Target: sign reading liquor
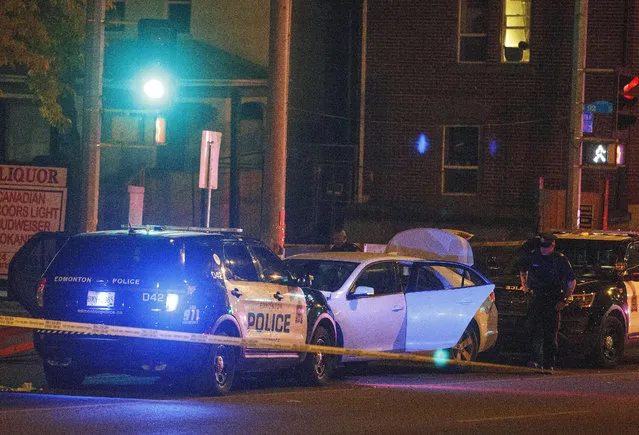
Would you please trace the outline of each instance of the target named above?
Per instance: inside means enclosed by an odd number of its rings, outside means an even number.
[[[43,231],[64,231],[67,189],[67,169],[63,168],[10,165],[0,165],[0,278],[7,278],[9,264],[15,253],[33,234]]]

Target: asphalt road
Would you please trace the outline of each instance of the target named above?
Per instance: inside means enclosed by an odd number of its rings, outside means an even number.
[[[639,422],[639,357],[630,354],[627,363],[615,370],[597,370],[576,367],[562,370],[551,376],[526,372],[502,372],[497,369],[474,369],[466,373],[449,373],[397,364],[376,364],[364,370],[348,371],[343,378],[321,388],[301,388],[289,377],[263,376],[245,379],[231,396],[204,398],[181,392],[148,378],[105,375],[90,377],[78,391],[36,391],[30,393],[0,392],[0,433],[90,434],[109,433],[161,434],[174,433],[398,433],[625,433],[638,433]],[[0,361],[0,378],[15,377],[13,383],[32,382],[34,388],[43,387],[38,358],[28,354]]]

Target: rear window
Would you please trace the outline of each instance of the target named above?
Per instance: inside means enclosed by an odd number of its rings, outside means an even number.
[[[185,257],[181,241],[174,239],[141,236],[137,235],[128,235],[124,237],[120,236],[80,237],[71,238],[54,259],[47,272],[48,275],[84,276],[92,276],[104,274],[112,275],[117,274],[125,276],[135,275],[141,278],[149,278],[160,280],[165,277],[175,277],[183,274]]]

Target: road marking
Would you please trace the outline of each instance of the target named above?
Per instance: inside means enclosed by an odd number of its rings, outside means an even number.
[[[590,411],[580,410],[578,411],[572,411],[558,412],[548,413],[526,414],[522,414],[513,416],[493,417],[487,417],[483,418],[473,419],[456,420],[455,423],[477,423],[493,421],[513,420],[546,417],[580,414],[587,414],[592,412]]]

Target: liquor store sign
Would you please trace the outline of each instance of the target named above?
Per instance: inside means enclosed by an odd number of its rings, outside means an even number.
[[[43,231],[64,231],[67,193],[67,168],[44,167],[13,165],[0,165],[0,278],[7,278],[9,263],[20,247],[35,233]]]

